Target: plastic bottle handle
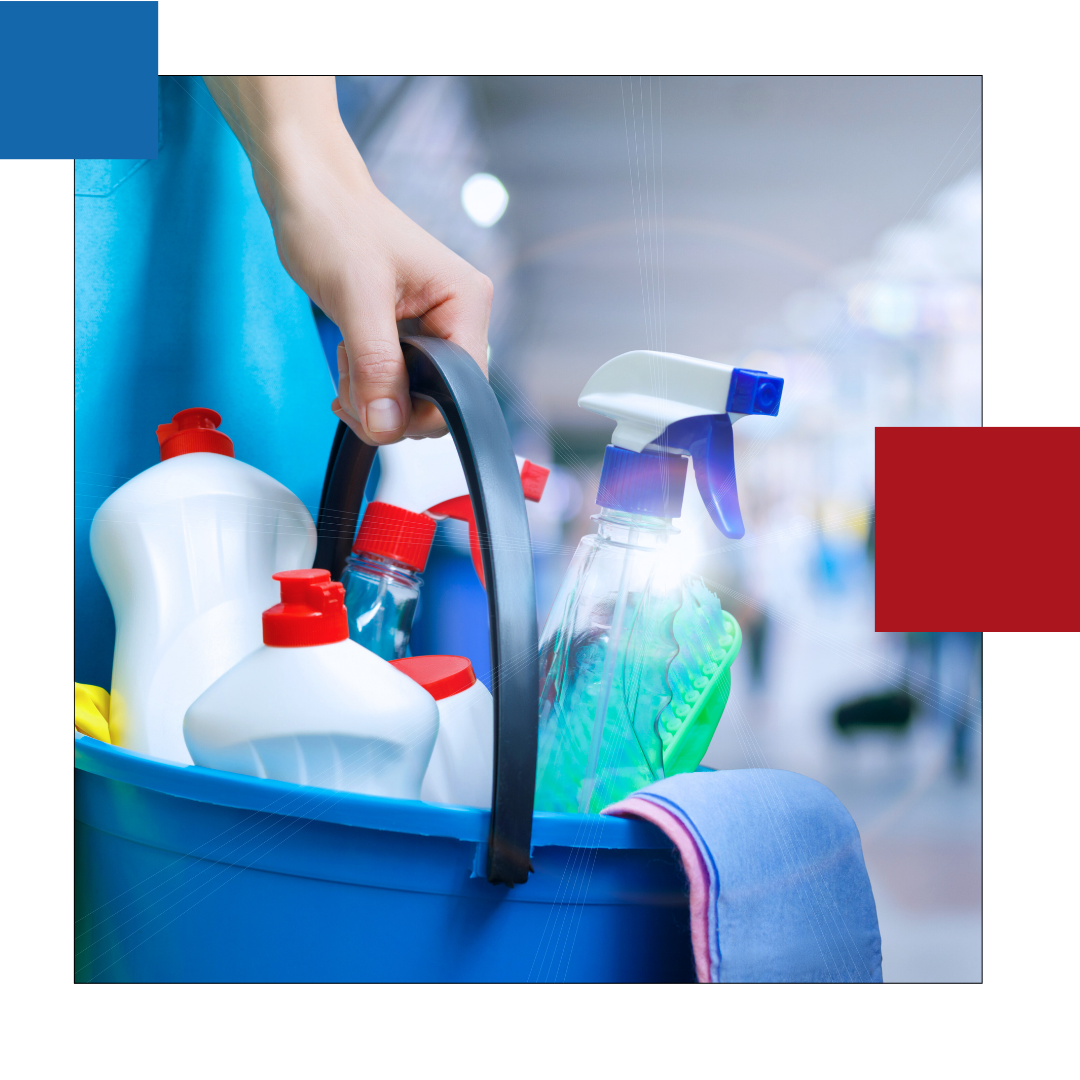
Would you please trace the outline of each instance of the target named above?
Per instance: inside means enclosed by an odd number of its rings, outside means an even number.
[[[475,361],[461,347],[430,337],[408,337],[401,340],[413,396],[433,402],[441,412],[457,448],[474,509],[489,610],[494,708],[494,754],[493,787],[486,875],[492,884],[524,884],[531,869],[529,856],[535,788],[539,705],[538,639],[530,539],[522,484],[506,424],[494,394]],[[328,465],[318,519],[319,544],[314,568],[327,569],[339,580],[356,532],[356,523],[375,448],[366,446],[340,422]]]

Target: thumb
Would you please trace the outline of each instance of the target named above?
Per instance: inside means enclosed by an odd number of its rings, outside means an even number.
[[[403,436],[411,418],[411,406],[407,373],[398,340],[396,321],[393,317],[393,304],[388,304],[388,317],[359,319],[356,326],[343,327],[343,339],[348,378],[339,380],[339,397],[342,408],[356,419],[359,426],[358,436],[371,445],[383,445],[397,441]]]

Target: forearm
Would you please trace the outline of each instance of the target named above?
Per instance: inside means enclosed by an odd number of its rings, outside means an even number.
[[[339,399],[332,408],[364,440],[380,445],[407,436],[434,434],[445,428],[434,404],[410,401],[408,377],[398,340],[398,320],[420,317],[425,333],[445,338],[464,348],[485,368],[492,283],[414,223],[378,191],[338,114],[334,78],[218,77],[205,77],[208,88],[249,157],[257,189],[269,215],[282,264],[294,281],[340,328],[344,341],[339,353]]]
[[[307,173],[314,168],[337,174],[348,187],[371,185],[367,171],[341,120],[337,103],[334,77],[232,76],[207,76],[203,79],[225,118],[249,157],[256,185],[272,221],[276,221],[282,199],[287,198],[307,183]]]

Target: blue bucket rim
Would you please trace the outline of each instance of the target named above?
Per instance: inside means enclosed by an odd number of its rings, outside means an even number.
[[[487,843],[491,811],[356,794],[174,763],[117,747],[75,731],[75,767],[98,776],[185,799],[235,808],[371,829]],[[534,811],[531,847],[548,847],[670,850],[673,844],[658,827],[638,819]]]

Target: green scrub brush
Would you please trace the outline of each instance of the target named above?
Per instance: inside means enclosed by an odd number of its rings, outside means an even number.
[[[741,647],[741,630],[735,618],[722,608],[718,598],[698,579],[685,582],[685,601],[674,621],[673,631],[680,650],[667,671],[672,694],[671,701],[661,714],[658,725],[663,746],[663,769],[665,777],[692,771],[697,767],[709,746],[730,694],[731,680],[730,668]]]

